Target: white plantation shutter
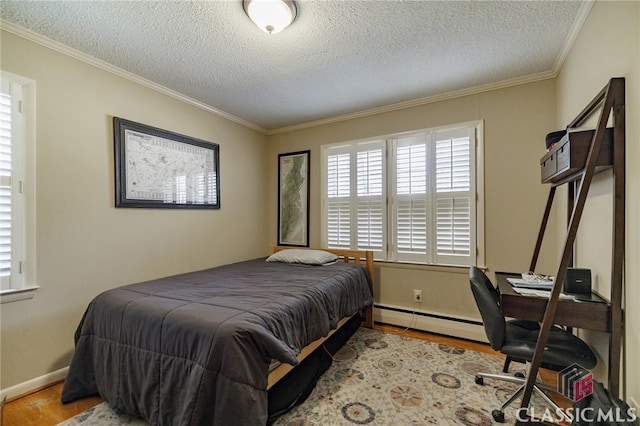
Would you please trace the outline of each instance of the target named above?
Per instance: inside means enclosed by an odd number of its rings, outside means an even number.
[[[5,88],[3,83],[3,88],[0,98],[0,273],[1,289],[4,290],[11,288],[11,96],[5,92]]]
[[[470,247],[470,201],[468,197],[439,196],[438,194],[436,204],[437,230],[437,250],[438,256],[445,255],[469,256]]]
[[[472,156],[475,145],[474,132],[469,129],[463,129],[454,131],[440,132],[435,135],[435,174],[436,248],[436,264],[470,265],[475,245],[475,227],[472,218],[476,216],[472,201],[475,193],[473,160]]]
[[[323,146],[323,203],[322,240],[325,247],[373,250],[375,259],[432,264],[470,266],[476,263],[476,189],[475,140],[476,124],[453,129],[398,135],[395,139],[338,144]],[[386,158],[387,149],[390,157]]]
[[[0,97],[0,286],[0,303],[4,303],[32,298],[38,288],[36,280],[35,221],[35,81],[2,70]]]
[[[21,87],[11,83],[3,77],[0,98],[0,281],[1,289],[5,290],[21,286],[21,275],[19,269],[20,256],[16,256],[21,247],[19,236],[21,235],[21,205],[20,194],[18,185],[21,177],[20,160],[21,151],[19,145],[11,144],[20,138],[21,116],[19,105],[21,98]]]
[[[351,176],[350,155],[348,152],[338,152],[327,157],[327,199],[326,203],[327,227],[327,241],[326,243],[328,248],[350,248],[351,242],[351,203],[350,196],[351,192],[350,187]]]
[[[393,224],[395,245],[394,249],[395,259],[401,261],[425,262],[429,251],[429,246],[430,198],[428,169],[429,159],[429,152],[426,135],[419,135],[394,140],[395,161],[393,166],[395,181],[395,196],[393,206],[394,219]]]
[[[357,248],[363,250],[371,250],[378,253],[382,253],[384,241],[384,224],[386,204],[383,191],[384,147],[379,143],[366,145],[366,151],[356,151],[356,165],[357,195],[356,199],[357,211]]]
[[[0,271],[1,289],[3,290],[11,288],[11,202],[11,188],[4,185],[0,185]]]
[[[328,206],[328,218],[329,222],[328,235],[328,248],[342,248],[349,249],[351,245],[351,200],[331,200]]]
[[[399,253],[408,253],[427,254],[427,203],[426,199],[399,196],[396,205],[396,248]]]
[[[384,225],[383,221],[386,207],[384,201],[380,199],[359,199],[357,203],[357,249],[364,250],[372,250],[376,252],[381,252],[383,248],[383,241],[385,240],[383,232]]]
[[[367,250],[372,250],[377,258],[381,258],[386,247],[386,218],[385,181],[384,177],[385,167],[384,141],[355,143],[347,146],[325,147],[323,157],[326,162],[326,176],[324,180],[326,184],[325,199],[323,243],[327,248],[341,248]]]

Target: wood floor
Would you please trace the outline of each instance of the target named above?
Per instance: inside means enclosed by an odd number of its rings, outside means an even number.
[[[61,398],[63,382],[61,382],[37,392],[8,402],[3,408],[1,426],[46,426],[55,425],[78,414],[103,401],[98,397],[89,397],[67,404],[61,404]]]
[[[88,397],[75,402],[63,405],[60,401],[63,383],[62,382],[32,394],[15,399],[6,403],[2,410],[0,421],[0,426],[51,426],[70,418],[101,402],[101,397]],[[485,344],[414,330],[406,330],[393,326],[376,324],[375,328],[389,333],[401,333],[405,336],[429,341],[481,352],[498,354]],[[548,378],[542,375],[544,381],[552,380],[556,377],[550,373]]]

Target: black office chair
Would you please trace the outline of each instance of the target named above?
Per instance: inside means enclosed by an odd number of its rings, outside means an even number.
[[[500,309],[500,300],[499,293],[485,274],[476,267],[470,267],[469,276],[472,291],[483,321],[485,332],[492,348],[513,359],[530,362],[534,354],[540,328],[533,326],[528,328],[506,320]],[[544,351],[541,367],[556,371],[560,371],[574,364],[578,364],[587,369],[593,369],[597,363],[596,357],[587,344],[571,333],[559,327],[554,327],[551,331]],[[526,378],[486,373],[478,373],[476,377],[476,383],[482,385],[485,378],[497,379],[513,383],[521,384],[518,390],[503,403],[499,410],[493,410],[492,415],[495,421],[504,423],[504,409],[523,393]],[[538,395],[557,412],[561,412],[560,408],[547,396],[543,389],[551,390],[538,380],[532,389]]]
[[[506,322],[512,326],[524,328],[528,330],[532,330],[539,331],[541,325],[537,322],[517,319],[511,319]],[[505,358],[505,360],[502,371],[504,373],[508,373],[510,366],[511,362],[527,363],[526,359],[516,359],[508,355]],[[516,373],[517,377],[520,373]]]

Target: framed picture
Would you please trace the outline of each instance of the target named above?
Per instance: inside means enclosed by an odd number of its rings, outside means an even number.
[[[219,145],[119,118],[114,116],[115,162],[115,207],[157,208],[220,209],[219,151]]]
[[[278,159],[278,245],[309,246],[308,232],[309,228],[309,164],[310,150],[290,153],[279,154]]]

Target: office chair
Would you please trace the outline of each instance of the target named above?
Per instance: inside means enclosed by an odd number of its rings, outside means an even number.
[[[532,321],[517,319],[513,319],[506,321],[510,326],[523,328],[527,330],[532,330],[539,331],[541,325],[537,322]],[[518,359],[511,357],[513,356],[506,355],[505,360],[502,371],[504,373],[508,373],[511,362],[516,361],[514,362],[524,363],[528,362],[524,359]],[[521,373],[517,373],[515,375],[517,376]],[[523,375],[519,377],[524,377]]]
[[[476,267],[470,267],[469,276],[472,292],[483,321],[485,332],[492,348],[513,359],[529,362],[533,359],[539,332],[539,327],[524,327],[506,320],[500,309],[500,300],[499,293],[485,274]],[[587,369],[593,369],[597,363],[596,357],[587,344],[571,333],[559,327],[552,327],[543,355],[541,367],[556,371],[560,371],[574,364],[578,364]],[[525,378],[504,375],[484,373],[478,373],[476,377],[476,383],[482,385],[485,378],[497,379],[521,385],[516,392],[507,399],[498,410],[493,410],[492,415],[495,421],[504,422],[504,409],[523,393],[526,382]],[[547,396],[543,389],[550,389],[538,380],[532,390],[538,395],[557,412],[562,412],[558,406]]]

